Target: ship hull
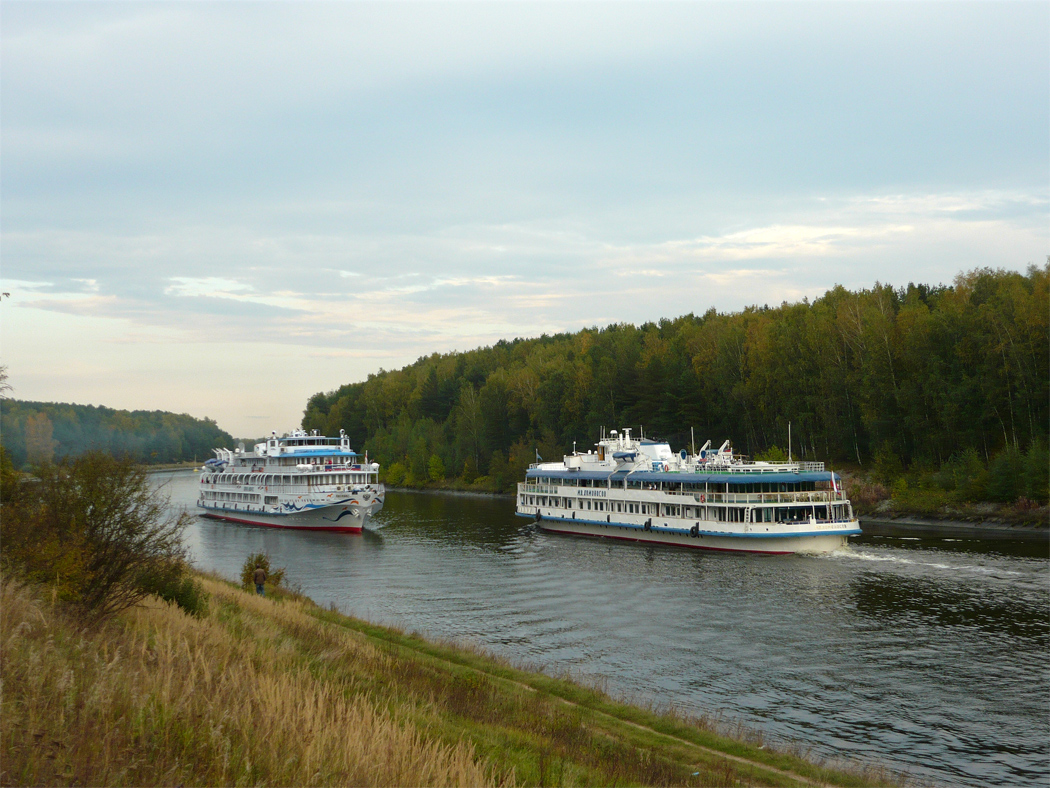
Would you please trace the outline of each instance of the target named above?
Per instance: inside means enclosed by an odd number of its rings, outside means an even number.
[[[321,531],[333,533],[361,533],[370,517],[379,511],[381,504],[370,506],[327,506],[289,514],[271,513],[239,509],[235,510],[218,508],[203,507],[198,504],[201,516],[230,523],[293,530]]]
[[[846,547],[849,535],[861,532],[858,525],[846,524],[832,531],[811,531],[780,534],[769,530],[732,533],[697,529],[695,537],[688,529],[668,527],[655,527],[629,523],[589,521],[558,516],[546,517],[537,513],[519,513],[519,517],[536,517],[538,527],[547,532],[578,536],[586,536],[638,542],[661,544],[710,551],[751,553],[775,555],[829,553]]]

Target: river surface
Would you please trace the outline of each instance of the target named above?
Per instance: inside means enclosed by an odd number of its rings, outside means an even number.
[[[293,532],[220,523],[195,517],[185,536],[196,566],[236,579],[248,554],[262,550],[317,602],[355,616],[432,637],[476,645],[521,664],[602,684],[612,695],[747,725],[774,742],[800,742],[820,757],[874,763],[936,785],[1046,786],[1050,780],[1050,567],[1045,547],[985,542],[859,537],[847,550],[824,557],[734,555],[548,534],[514,514],[511,498],[394,491],[370,531],[357,535]],[[183,472],[154,475],[169,490],[173,505],[194,507],[197,476]]]

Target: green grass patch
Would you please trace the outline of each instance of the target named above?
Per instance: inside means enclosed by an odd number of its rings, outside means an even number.
[[[481,753],[504,758],[526,784],[592,784],[803,785],[811,782],[847,786],[900,783],[882,770],[834,770],[783,752],[723,735],[703,720],[688,720],[617,701],[601,691],[572,681],[514,667],[500,659],[460,647],[444,644],[314,607],[307,612],[319,620],[360,633],[378,648],[398,657],[400,669],[396,691],[444,696],[444,717],[438,728],[447,739],[468,737]]]

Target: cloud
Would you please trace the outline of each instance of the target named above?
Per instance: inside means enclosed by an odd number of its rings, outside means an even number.
[[[1050,102],[1046,4],[416,4],[12,4],[5,6],[0,38],[2,229],[6,363],[36,370],[42,399],[105,390],[111,378],[147,401],[158,394],[149,383],[164,359],[180,381],[216,353],[247,387],[275,386],[262,357],[307,370],[286,381],[285,421],[299,415],[302,395],[439,351],[611,322],[630,322],[818,295],[836,282],[857,288],[881,281],[949,281],[962,268],[986,266],[1021,268],[1048,253]],[[99,359],[96,373],[77,356],[76,379],[47,371],[43,361],[71,335]],[[220,418],[240,419],[240,411],[212,396]]]
[[[237,298],[244,295],[244,291],[252,291],[253,289],[250,285],[232,280],[219,277],[169,277],[173,284],[164,289],[164,294],[182,297],[193,297],[206,296],[220,298]]]

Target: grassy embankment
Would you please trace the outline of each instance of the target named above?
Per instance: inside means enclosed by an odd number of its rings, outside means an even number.
[[[4,578],[2,593],[2,784],[206,785],[605,785],[644,784],[707,785],[873,785],[890,783],[890,775],[875,771],[838,772],[762,745],[717,734],[710,724],[629,706],[572,682],[522,670],[470,650],[434,643],[324,610],[304,598],[263,599],[206,576],[202,581],[211,598],[207,613],[197,619],[155,599],[92,630],[84,629],[45,594]]]

